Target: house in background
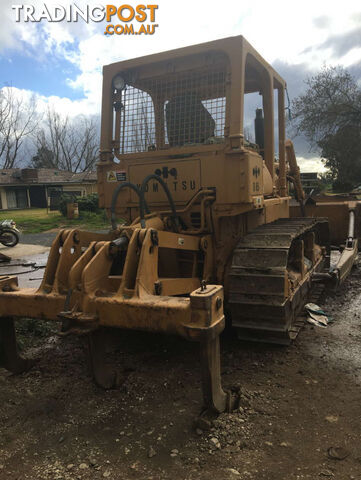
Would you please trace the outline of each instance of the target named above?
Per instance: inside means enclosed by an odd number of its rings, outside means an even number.
[[[56,209],[60,198],[62,194],[67,194],[75,196],[82,196],[97,192],[97,183],[96,172],[91,172],[75,173],[53,169],[34,169],[30,168],[20,169],[4,169],[0,170],[0,209],[4,210],[9,209],[40,208],[45,208],[49,205],[51,209]]]
[[[311,193],[311,192],[316,193],[320,190],[320,183],[318,177],[318,173],[312,172],[301,172],[300,176],[302,185],[304,191],[307,195]]]

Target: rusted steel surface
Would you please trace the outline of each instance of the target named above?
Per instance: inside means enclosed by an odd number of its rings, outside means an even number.
[[[117,373],[107,364],[105,330],[108,327],[174,334],[200,343],[202,388],[205,407],[218,411],[231,409],[234,398],[221,387],[219,337],[225,326],[224,293],[233,315],[233,324],[261,340],[290,340],[297,331],[296,317],[311,287],[311,274],[326,265],[329,251],[327,220],[314,218],[289,218],[289,197],[287,179],[291,175],[297,179],[299,173],[291,143],[285,141],[284,96],[286,83],[243,37],[238,36],[108,65],[103,68],[103,86],[100,157],[98,165],[98,190],[101,207],[107,209],[113,228],[107,235],[68,229],[60,231],[53,243],[42,283],[38,289],[19,289],[16,277],[0,278],[0,323],[1,343],[8,342],[3,365],[16,370],[28,366],[17,356],[12,319],[26,317],[51,319],[61,324],[61,335],[85,335],[88,340],[90,363],[95,381],[107,389],[118,383]],[[264,137],[259,145],[246,141],[243,132],[245,95],[261,91],[264,114]],[[275,117],[278,121],[279,163],[275,162]],[[126,220],[118,225],[117,218]]]
[[[22,316],[55,320],[62,323],[61,335],[75,334],[88,335],[90,363],[95,381],[106,389],[117,385],[117,375],[106,361],[106,347],[103,333],[105,327],[153,331],[178,334],[192,341],[200,341],[202,356],[202,385],[207,392],[204,397],[211,409],[225,409],[229,402],[224,403],[220,398],[231,398],[221,388],[219,369],[219,358],[211,359],[205,352],[218,352],[216,345],[218,337],[224,328],[223,289],[220,285],[207,285],[202,288],[200,278],[210,278],[212,262],[207,260],[209,235],[201,238],[151,229],[131,228],[126,232],[130,238],[121,275],[112,275],[112,268],[119,255],[124,242],[113,241],[114,233],[102,235],[93,234],[76,230],[60,232],[51,249],[43,281],[38,289],[18,289],[16,277],[3,277],[0,281],[0,340],[4,348],[2,365],[12,371],[24,370],[31,365],[17,355],[13,318]],[[169,271],[169,265],[160,265],[162,248],[167,250],[167,259],[172,251],[178,261],[179,274],[189,277],[160,277],[159,272],[166,276]],[[203,260],[199,264],[199,255]],[[171,265],[177,265],[171,260]]]
[[[230,271],[229,290],[229,301],[233,325],[237,327],[239,336],[243,338],[270,341],[278,343],[288,343],[294,336],[294,329],[297,317],[305,302],[312,285],[311,281],[313,272],[321,270],[324,266],[324,253],[316,241],[321,245],[327,245],[327,223],[326,219],[304,218],[281,219],[260,227],[240,240],[235,250]]]

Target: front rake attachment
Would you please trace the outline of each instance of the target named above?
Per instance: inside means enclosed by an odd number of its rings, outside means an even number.
[[[32,363],[20,357],[17,351],[14,320],[26,317],[55,321],[61,324],[60,335],[73,334],[87,336],[92,373],[97,384],[105,388],[111,388],[117,385],[117,372],[106,364],[106,345],[104,331],[108,327],[175,334],[200,344],[201,373],[204,408],[219,412],[232,408],[233,396],[221,388],[219,336],[225,325],[223,306],[223,287],[199,281],[199,272],[205,278],[209,277],[211,246],[209,239],[158,230],[151,227],[145,228],[125,227],[120,231],[113,231],[107,235],[75,230],[62,230],[53,243],[42,283],[38,289],[19,289],[16,277],[4,277],[0,279],[0,321],[1,365],[14,373],[26,371]],[[179,274],[167,276],[167,265],[170,261]]]

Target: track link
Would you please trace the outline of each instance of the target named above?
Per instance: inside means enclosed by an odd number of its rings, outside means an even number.
[[[233,325],[242,339],[282,344],[289,344],[297,335],[303,323],[299,315],[308,300],[312,284],[312,272],[323,270],[329,260],[329,235],[327,218],[287,218],[277,220],[271,223],[260,226],[240,240],[234,252],[229,277],[229,293],[228,302]]]

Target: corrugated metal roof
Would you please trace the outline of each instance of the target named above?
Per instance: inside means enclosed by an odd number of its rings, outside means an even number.
[[[96,182],[97,178],[96,172],[86,172],[74,173],[66,171],[54,169],[26,169],[15,168],[11,169],[4,169],[0,170],[0,186],[19,185],[50,184],[79,183],[92,183]]]

